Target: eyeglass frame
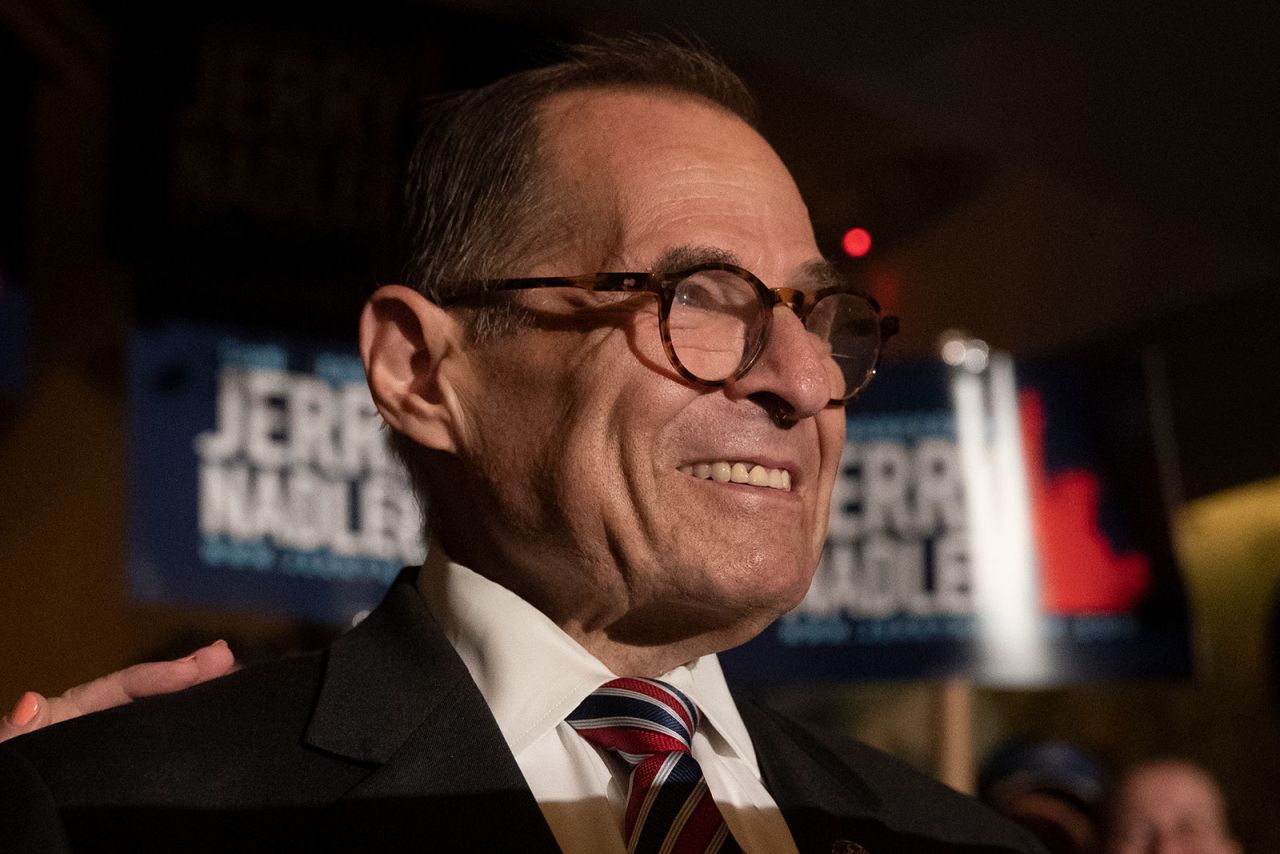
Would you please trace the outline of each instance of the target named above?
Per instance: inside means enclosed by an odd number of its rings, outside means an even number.
[[[877,300],[849,285],[838,285],[810,291],[794,288],[770,288],[749,270],[734,264],[722,262],[706,262],[672,272],[602,272],[573,276],[476,280],[454,283],[455,287],[468,290],[453,294],[437,302],[442,308],[498,292],[566,287],[596,292],[653,293],[660,299],[659,330],[664,350],[673,368],[686,380],[710,388],[719,388],[746,375],[759,359],[768,341],[774,310],[779,304],[791,308],[803,325],[819,301],[829,296],[846,295],[862,298],[878,316],[879,339],[871,366],[862,382],[844,397],[829,399],[828,405],[843,404],[857,396],[876,375],[885,343],[899,331],[899,317],[892,315],[884,315]],[[732,375],[720,380],[706,380],[691,373],[681,362],[675,352],[668,325],[677,285],[691,276],[704,271],[720,271],[735,274],[754,287],[764,313],[763,328],[753,352],[745,354]]]

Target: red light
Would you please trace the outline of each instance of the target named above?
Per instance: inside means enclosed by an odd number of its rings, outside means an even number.
[[[856,258],[864,256],[871,250],[872,240],[870,233],[862,228],[852,228],[845,233],[842,240],[842,247],[846,254]]]

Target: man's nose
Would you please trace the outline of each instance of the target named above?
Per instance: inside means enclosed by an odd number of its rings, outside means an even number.
[[[830,356],[828,344],[806,330],[796,313],[784,306],[776,306],[773,313],[768,339],[758,359],[746,375],[727,384],[726,391],[733,397],[764,399],[771,396],[785,405],[783,415],[787,420],[796,421],[814,415],[828,405],[833,395],[833,372],[839,370]]]

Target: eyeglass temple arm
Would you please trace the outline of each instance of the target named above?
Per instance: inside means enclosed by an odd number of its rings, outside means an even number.
[[[502,280],[484,280],[463,282],[459,284],[463,292],[450,297],[447,302],[459,301],[470,296],[479,296],[483,294],[505,291],[569,287],[595,292],[660,291],[660,283],[652,273],[621,272],[606,272],[564,277],[537,277]]]

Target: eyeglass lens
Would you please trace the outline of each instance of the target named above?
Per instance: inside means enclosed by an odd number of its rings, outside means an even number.
[[[747,354],[754,352],[765,329],[766,311],[753,284],[734,273],[722,270],[701,270],[685,278],[676,284],[668,319],[668,333],[679,363],[699,380],[716,382],[728,379],[736,373]],[[806,329],[829,349],[830,357],[838,369],[831,372],[832,399],[843,399],[863,386],[874,368],[880,342],[879,316],[866,300],[852,294],[835,294],[818,301],[806,320]]]

